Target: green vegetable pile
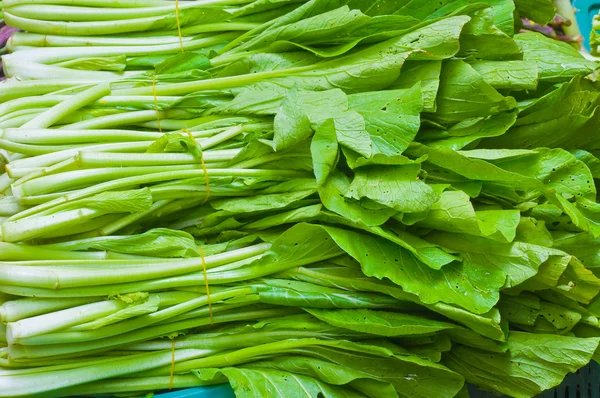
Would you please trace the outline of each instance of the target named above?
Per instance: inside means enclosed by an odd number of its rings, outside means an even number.
[[[514,397],[531,397],[560,384],[564,377],[600,357],[600,207],[596,183],[600,176],[600,86],[590,76],[598,66],[569,45],[533,32],[518,34],[520,16],[545,25],[556,15],[550,0],[211,0],[180,2],[161,0],[3,0],[5,22],[24,31],[12,35],[2,62],[9,80],[0,85],[0,145],[4,172],[0,183],[0,397],[49,397],[130,394],[229,382],[238,397],[421,397],[425,398],[466,397],[468,384]]]

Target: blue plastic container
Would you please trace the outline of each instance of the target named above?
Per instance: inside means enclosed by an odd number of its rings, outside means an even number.
[[[156,394],[155,397],[160,398],[235,398],[235,395],[231,387],[227,384],[213,386],[193,388],[176,391],[169,392]]]
[[[592,29],[592,25],[594,16],[597,15],[600,10],[600,1],[596,0],[573,0],[572,3],[578,10],[577,15],[576,13],[578,23],[581,31],[585,39],[585,46],[589,51],[589,34]]]

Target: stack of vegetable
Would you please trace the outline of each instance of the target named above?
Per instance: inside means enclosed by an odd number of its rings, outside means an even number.
[[[550,0],[376,0],[212,0],[185,2],[158,0],[3,0],[6,22],[25,31],[12,35],[3,64],[9,80],[0,86],[0,147],[5,151],[5,173],[0,176],[0,396],[43,397],[132,393],[230,382],[238,397],[468,397],[467,384],[517,397],[530,397],[559,384],[563,378],[593,360],[600,343],[600,213],[595,179],[600,178],[600,89],[588,76],[598,67],[567,44],[533,33],[515,34],[515,15],[538,20],[556,15]]]

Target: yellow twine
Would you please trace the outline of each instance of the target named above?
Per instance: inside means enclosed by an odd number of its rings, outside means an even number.
[[[175,0],[175,12],[177,27],[179,39],[180,44],[181,52],[184,52],[183,40],[182,36],[180,20],[179,15],[179,0]]]

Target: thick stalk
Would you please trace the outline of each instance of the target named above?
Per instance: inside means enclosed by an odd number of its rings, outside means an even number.
[[[107,252],[73,252],[40,248],[38,246],[0,242],[0,261],[20,261],[43,260],[74,260],[97,259],[107,259]]]
[[[34,394],[39,394],[68,387],[129,374],[136,373],[162,366],[168,365],[172,362],[171,351],[156,353],[135,355],[121,358],[116,358],[112,361],[100,364],[88,366],[83,366],[79,368],[46,373],[0,378],[0,397],[30,397]],[[194,350],[181,350],[175,353],[176,361],[182,361],[207,355],[206,351]]]
[[[32,317],[13,322],[8,323],[7,332],[7,341],[12,344],[26,338],[45,334],[76,325],[94,320],[108,315],[127,307],[126,303],[120,300],[109,300],[100,302],[91,303]]]
[[[72,79],[67,79],[63,80],[37,81],[4,82],[0,87],[0,103],[13,99],[35,96],[51,93],[63,89],[77,87],[86,88],[91,86],[89,82],[85,81],[79,81]]]
[[[89,298],[77,298],[55,299],[27,298],[4,302],[0,307],[0,323],[13,322],[27,318],[81,305],[97,301],[97,299]]]
[[[12,217],[11,220],[20,219],[54,207],[60,204],[87,197],[106,191],[115,190],[147,184],[178,180],[190,179],[194,178],[205,177],[205,170],[185,170],[180,171],[157,173],[140,176],[128,177],[102,183],[70,193],[65,194],[61,196],[32,208],[26,210]],[[308,178],[307,173],[294,170],[258,170],[236,169],[212,169],[208,171],[209,177],[229,177],[233,176],[240,177],[268,177],[277,180],[289,178]],[[20,198],[24,196],[17,185],[13,191],[15,196]]]
[[[44,261],[42,266],[33,266],[36,262],[3,263],[0,272],[0,284],[24,286],[53,289],[125,283],[164,278],[201,271],[205,268],[212,268],[232,262],[259,255],[270,249],[270,244],[264,243],[203,258],[143,260],[136,261],[134,265],[129,260],[98,261],[90,260],[85,262],[85,267],[77,266],[80,261],[57,261],[57,266],[51,266],[52,262]]]
[[[180,52],[181,48],[179,42],[169,44],[141,46],[121,46],[99,47],[80,47],[58,48],[35,48],[22,50],[3,57],[3,62],[12,62],[12,59],[48,64],[80,58],[89,57],[117,56],[124,55],[129,57],[137,56],[173,54]],[[188,42],[184,42],[184,47],[186,51],[190,51],[213,46],[226,42],[240,35],[235,33],[225,33],[204,38],[195,39]],[[45,26],[46,22],[39,21]]]
[[[58,104],[22,126],[22,128],[31,128],[40,129],[47,128],[53,125],[64,117],[68,115],[72,112],[79,109],[100,98],[110,94],[111,89],[109,84],[101,84],[81,92]]]
[[[162,165],[175,165],[198,164],[200,160],[195,155],[184,153],[143,153],[137,154],[133,153],[122,154],[94,152],[85,151],[79,153],[77,157],[78,165],[84,168],[111,167],[117,166],[124,167],[155,166]],[[208,151],[202,153],[202,158],[205,163],[226,162],[236,157],[241,150],[237,149],[232,150]]]
[[[273,317],[297,314],[299,310],[292,308],[274,308],[255,310],[244,308],[236,310],[225,313],[216,312],[212,323],[208,316],[184,321],[146,327],[126,333],[106,338],[80,342],[76,344],[70,343],[61,343],[45,345],[13,345],[9,347],[9,355],[14,359],[26,358],[30,359],[78,354],[83,355],[95,351],[104,350],[154,338],[185,330],[209,325],[248,320],[256,320]],[[205,352],[215,352],[212,350],[201,350]],[[218,307],[226,305],[218,305]]]
[[[0,225],[0,239],[6,242],[21,242],[40,237],[47,236],[48,234],[58,232],[62,236],[72,234],[71,228],[77,225],[84,224],[88,221],[107,213],[98,209],[81,208],[79,209],[66,211],[56,214],[36,217],[34,221],[28,220],[6,221]]]
[[[14,15],[26,18],[48,21],[65,21],[65,16],[68,16],[68,21],[75,22],[88,22],[103,21],[128,22],[134,23],[137,19],[165,16],[175,13],[175,4],[171,2],[166,5],[160,6],[128,8],[129,9],[104,7],[88,7],[77,4],[76,6],[48,4],[43,7],[32,4],[24,4],[7,7],[5,9]],[[208,5],[222,5],[223,1],[214,1],[210,2],[181,2],[178,6],[180,12],[191,9],[204,8]]]
[[[0,138],[9,141],[17,143],[35,145],[95,144],[115,142],[118,143],[125,143],[129,141],[145,141],[150,143],[162,136],[161,132],[147,132],[131,130],[75,130],[53,129],[30,129],[24,130],[20,129],[10,128],[11,129],[0,130]]]

